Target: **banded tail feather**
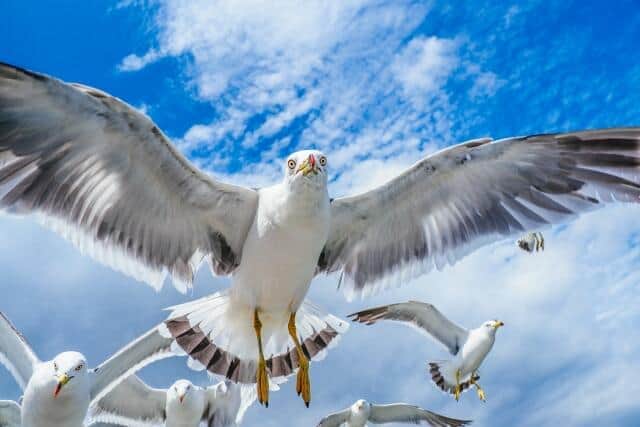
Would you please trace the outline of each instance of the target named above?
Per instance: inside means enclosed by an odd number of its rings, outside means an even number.
[[[443,368],[440,363],[432,362],[428,362],[431,378],[435,385],[439,388],[444,392],[448,394],[455,395],[455,379],[447,378],[444,377],[448,375],[442,372]],[[461,392],[465,392],[467,390],[472,386],[471,377],[465,381],[460,382],[460,388]],[[476,374],[473,380],[477,381],[481,378]]]
[[[190,359],[190,367],[207,371],[212,374],[223,376],[236,383],[251,384],[256,383],[257,351],[253,351],[255,336],[248,316],[243,316],[241,307],[226,307],[234,303],[225,292],[208,297],[172,308],[173,312],[164,323],[161,329],[167,337],[173,338],[175,343]],[[320,360],[332,346],[336,344],[341,334],[348,328],[348,324],[333,316],[319,311],[306,301],[297,312],[297,323],[299,336],[303,351],[309,360],[314,361]],[[300,365],[298,355],[292,341],[287,336],[282,341],[274,332],[270,351],[265,351],[267,368],[270,377],[277,384],[287,377],[297,372]],[[268,331],[263,340],[267,343],[271,338]],[[247,351],[238,351],[239,347],[247,347]],[[245,341],[246,346],[236,344]],[[231,320],[228,316],[235,316]],[[280,329],[286,330],[286,326]]]

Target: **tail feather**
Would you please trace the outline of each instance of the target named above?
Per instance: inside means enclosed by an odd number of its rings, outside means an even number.
[[[448,362],[436,363],[438,362],[430,362],[428,365],[432,380],[437,387],[447,394],[455,394],[455,374],[452,368]],[[460,391],[464,392],[472,386],[472,380],[470,375],[464,381],[460,382]],[[480,377],[476,374],[473,379],[477,382]]]
[[[251,310],[239,305],[224,292],[195,301],[171,308],[172,312],[161,329],[165,336],[173,338],[176,346],[190,357],[190,367],[223,376],[236,383],[252,384],[256,382],[257,358],[257,347],[252,325]],[[348,329],[347,323],[331,315],[322,312],[310,303],[305,302],[297,312],[296,322],[303,352],[308,359],[315,361],[321,360],[330,348],[337,343],[341,334]],[[263,331],[267,369],[271,378],[276,383],[296,372],[299,367],[299,360],[296,348],[286,333],[286,320],[288,316],[265,316]]]

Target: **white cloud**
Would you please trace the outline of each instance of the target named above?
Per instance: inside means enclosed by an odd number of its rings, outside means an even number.
[[[137,71],[156,61],[163,56],[157,50],[153,49],[146,52],[143,56],[139,56],[135,54],[131,54],[125,57],[118,66],[119,70],[124,72]]]

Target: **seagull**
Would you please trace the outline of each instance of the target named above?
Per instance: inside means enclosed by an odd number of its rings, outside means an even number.
[[[380,320],[393,320],[402,322],[415,328],[441,343],[455,357],[451,360],[443,362],[433,362],[429,363],[432,380],[441,390],[454,395],[455,399],[459,400],[460,394],[471,386],[476,386],[478,398],[486,402],[486,396],[484,391],[478,383],[479,378],[478,369],[494,345],[497,330],[505,324],[501,321],[497,320],[486,321],[476,329],[467,330],[457,325],[447,318],[431,304],[414,301],[400,303],[368,309],[349,315],[352,320],[369,325],[373,324]]]
[[[151,388],[136,376],[131,376],[124,381],[98,402],[92,410],[91,420],[133,427],[144,425],[162,424],[168,427],[198,427],[202,421],[209,427],[235,427],[240,425],[246,411],[256,398],[254,389],[227,381],[223,381],[206,388],[199,387],[186,380],[177,380],[168,390]]]
[[[519,248],[527,252],[531,253],[533,252],[544,251],[544,236],[539,232],[530,232],[520,238],[516,242]]]
[[[170,351],[171,341],[161,336],[155,328],[125,347],[94,369],[90,370],[85,358],[81,353],[70,351],[60,353],[50,361],[41,361],[23,337],[14,327],[4,314],[0,312],[0,362],[8,368],[24,392],[22,401],[21,422],[22,427],[79,427],[83,425],[90,402],[99,400],[124,378],[149,363],[172,355]],[[15,405],[11,410],[15,416]]]
[[[3,63],[0,67],[0,209],[19,214],[32,213],[92,257],[159,289],[168,275],[183,293],[192,286],[194,274],[205,260],[214,274],[232,277],[227,290],[172,308],[161,331],[190,357],[190,366],[223,376],[235,382],[257,385],[258,402],[267,406],[271,384],[296,374],[296,390],[308,407],[311,399],[310,361],[320,360],[347,329],[347,323],[325,312],[305,299],[312,280],[319,274],[340,273],[340,287],[348,299],[367,296],[437,268],[449,266],[482,245],[564,220],[612,201],[638,202],[640,195],[640,128],[620,128],[516,137],[493,141],[489,137],[465,142],[427,156],[389,182],[358,195],[330,199],[328,189],[329,155],[317,150],[298,151],[282,159],[282,181],[257,190],[226,183],[200,171],[183,156],[150,118],[121,100],[102,91],[79,84],[73,84]]]
[[[364,400],[358,400],[350,407],[342,411],[331,414],[320,421],[317,427],[365,427],[367,423],[376,424],[396,423],[425,424],[436,427],[458,427],[470,424],[470,420],[461,420],[449,418],[421,408],[420,407],[401,403],[385,405],[378,405],[370,403]]]
[[[14,401],[0,400],[0,427],[21,427],[21,418],[20,405]]]

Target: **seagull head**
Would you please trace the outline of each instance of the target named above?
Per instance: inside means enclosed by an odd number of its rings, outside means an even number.
[[[188,403],[194,392],[195,387],[190,381],[186,380],[178,380],[171,386],[168,392],[170,398],[176,399],[180,404]]]
[[[487,332],[494,334],[499,328],[504,326],[504,322],[503,322],[499,320],[490,320],[485,322],[482,326]]]
[[[75,352],[65,352],[56,356],[51,362],[51,366],[53,370],[53,375],[55,379],[55,387],[53,393],[54,398],[57,398],[61,393],[85,383],[87,379],[87,363],[85,358],[81,353]]]
[[[291,185],[300,186],[326,186],[327,180],[328,161],[326,155],[317,150],[302,150],[294,153],[287,157],[284,167],[285,181]]]
[[[352,410],[356,413],[366,413],[368,412],[370,407],[370,403],[363,399],[361,399],[357,401],[352,405]]]

